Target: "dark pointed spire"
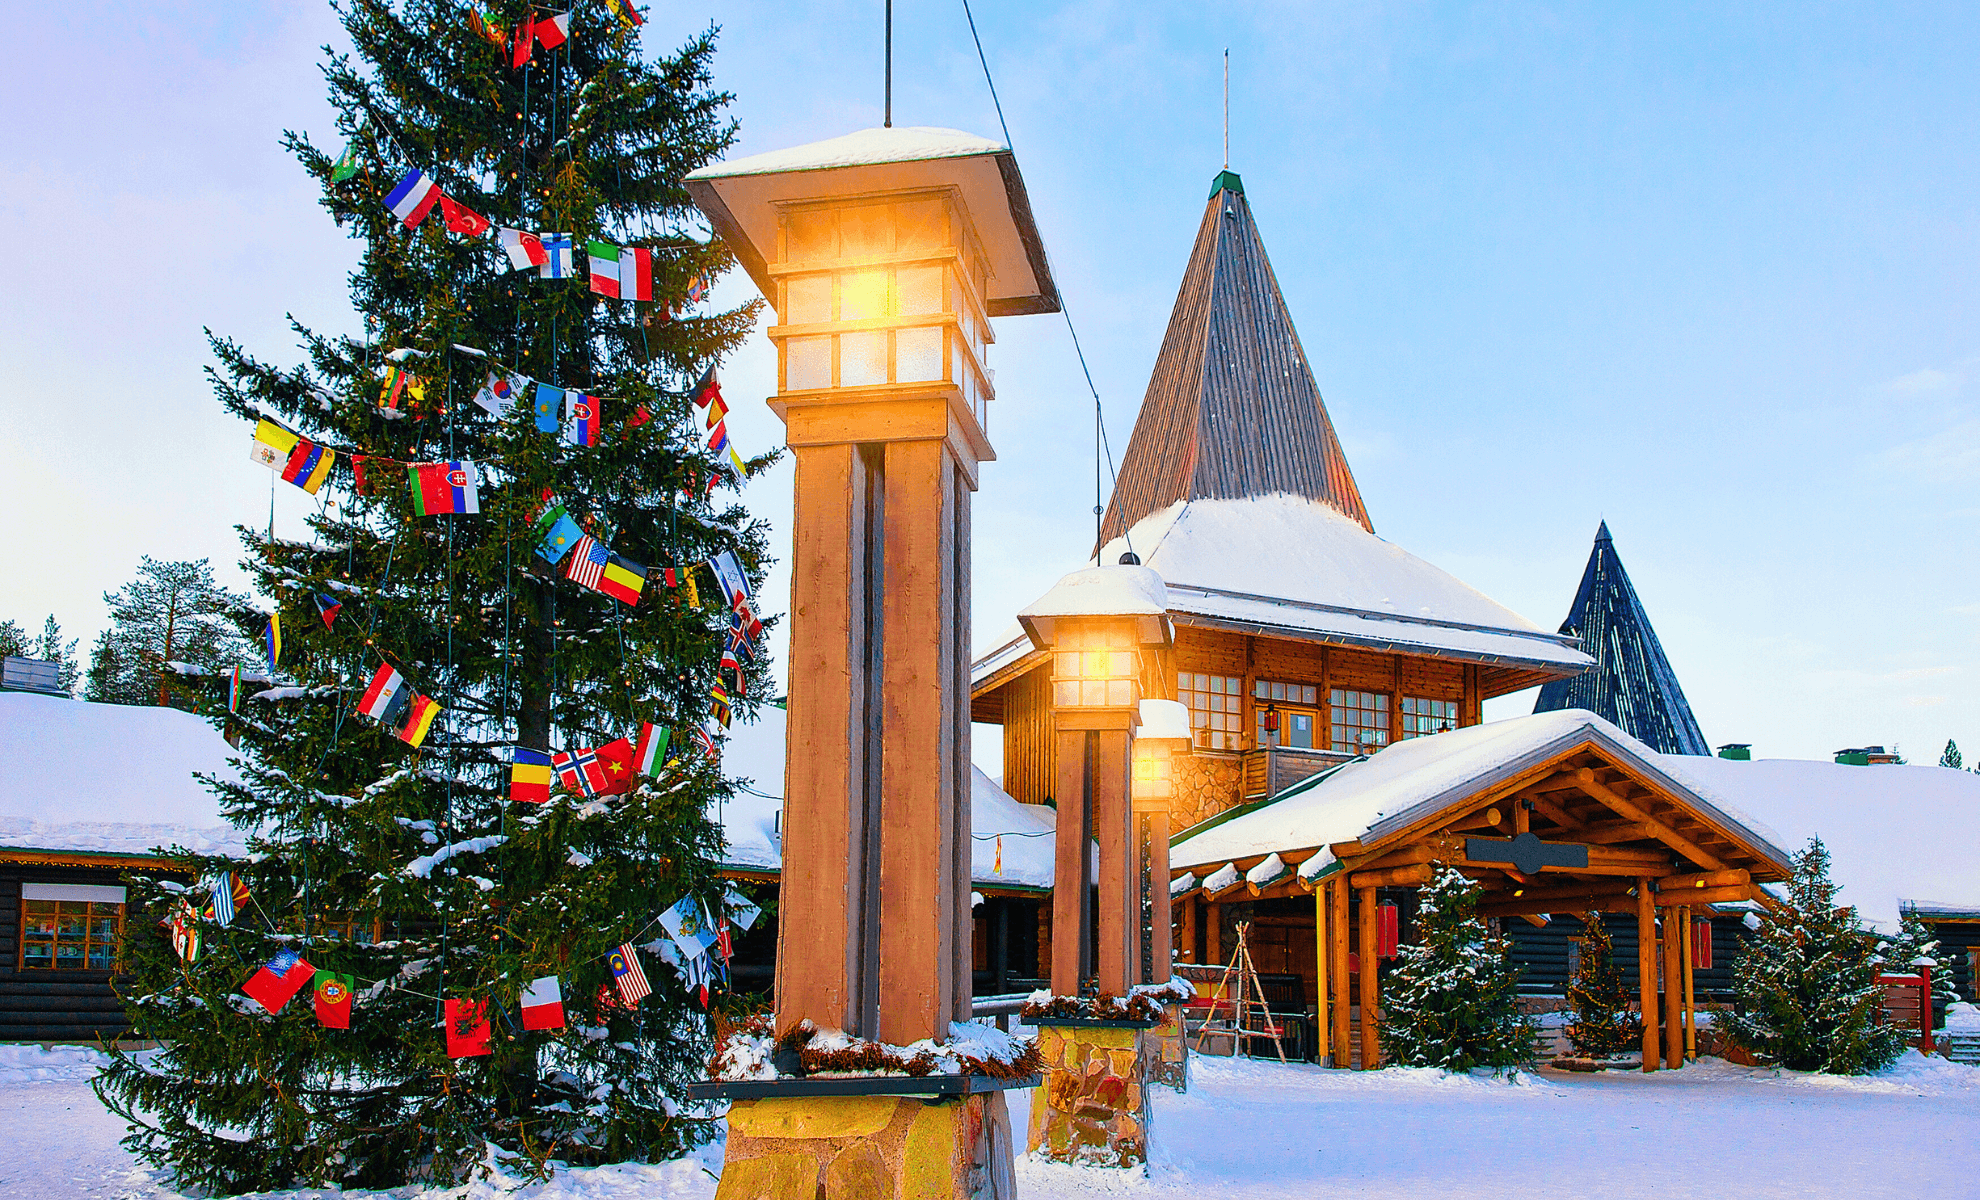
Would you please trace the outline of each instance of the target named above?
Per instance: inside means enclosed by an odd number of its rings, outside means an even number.
[[[1534,712],[1576,708],[1594,711],[1661,753],[1707,755],[1711,753],[1652,626],[1614,548],[1605,520],[1600,527],[1577,594],[1560,632],[1580,636],[1583,650],[1595,658],[1595,665],[1580,676],[1554,680],[1542,686]]]
[[[1120,535],[1142,518],[1180,499],[1235,498],[1284,492],[1327,503],[1372,531],[1372,526],[1304,353],[1255,225],[1237,173],[1225,169],[1216,179],[1103,524],[1103,541]]]

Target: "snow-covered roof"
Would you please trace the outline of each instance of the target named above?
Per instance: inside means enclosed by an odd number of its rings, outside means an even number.
[[[25,693],[0,693],[0,848],[127,856],[140,855],[177,844],[206,854],[245,854],[244,836],[221,818],[215,797],[192,776],[199,771],[229,780],[238,778],[228,762],[233,751],[213,728],[192,714],[165,707],[100,704]]]
[[[1583,710],[1560,710],[1458,729],[1396,743],[1369,758],[1354,760],[1288,789],[1273,801],[1185,834],[1170,850],[1174,868],[1208,866],[1257,855],[1314,848],[1345,841],[1376,840],[1444,806],[1515,775],[1586,741],[1674,791],[1694,794],[1700,811],[1785,868],[1788,856],[1775,833],[1742,811],[1737,800],[1698,786],[1676,768],[1671,757],[1657,754],[1611,723]]]
[[[1209,623],[1258,632],[1310,637],[1408,652],[1454,654],[1485,661],[1577,669],[1593,662],[1571,639],[1539,627],[1441,570],[1379,537],[1324,502],[1282,493],[1244,498],[1181,500],[1138,521],[1126,536],[1109,541],[1098,560],[1113,563],[1130,548],[1165,581],[1170,613],[1197,615]]]
[[[1008,152],[1004,144],[966,132],[938,127],[876,127],[816,142],[705,165],[687,174],[688,180],[815,170],[951,158]]]
[[[722,767],[729,776],[746,782],[746,791],[710,810],[710,817],[723,826],[729,843],[725,864],[736,868],[775,871],[781,868],[781,840],[776,816],[782,807],[785,760],[786,713],[766,705],[754,722],[736,724],[723,748]],[[1054,865],[1053,832],[1056,813],[1048,807],[1020,804],[972,765],[972,877],[979,886],[1050,888]],[[1002,839],[1001,872],[998,859],[998,838]]]

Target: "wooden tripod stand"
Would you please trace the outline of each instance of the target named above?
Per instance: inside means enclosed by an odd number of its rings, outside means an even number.
[[[1211,998],[1211,1013],[1235,975],[1237,988],[1232,1001],[1237,1044],[1233,1050],[1241,1050],[1246,1036],[1268,1036],[1272,1039],[1280,1061],[1286,1063],[1280,1028],[1273,1019],[1256,969],[1248,949],[1249,922],[1239,922],[1236,927],[1236,945],[1230,962],[1225,969]],[[1199,1031],[1195,1049],[1200,1053],[1209,1028],[1207,1020]],[[1248,1025],[1248,1018],[1255,1008],[1259,1024],[1254,1028]]]

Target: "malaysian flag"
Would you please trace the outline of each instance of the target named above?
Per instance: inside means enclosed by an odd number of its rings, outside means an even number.
[[[634,1006],[643,998],[650,994],[650,987],[640,964],[636,950],[631,943],[625,943],[611,953],[609,963],[612,976],[624,1005],[628,1007]]]
[[[594,590],[598,589],[603,570],[609,558],[609,552],[588,535],[581,535],[567,556],[565,574],[567,578]]]

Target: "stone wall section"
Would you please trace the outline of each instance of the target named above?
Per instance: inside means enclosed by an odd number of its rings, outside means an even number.
[[[1173,761],[1174,798],[1172,803],[1170,827],[1172,838],[1192,826],[1235,806],[1240,801],[1242,762],[1236,757],[1196,753],[1177,756]]]
[[[1002,1091],[958,1097],[821,1097],[738,1100],[730,1108],[724,1166],[716,1194],[717,1200],[1015,1200],[1008,1111]]]
[[[1042,1086],[1033,1095],[1028,1140],[1029,1151],[1054,1161],[1095,1166],[1128,1167],[1146,1163],[1150,1115],[1147,1062],[1151,1052],[1159,1057],[1160,1049],[1141,1029],[1049,1025],[1040,1027],[1038,1042],[1045,1069]]]

